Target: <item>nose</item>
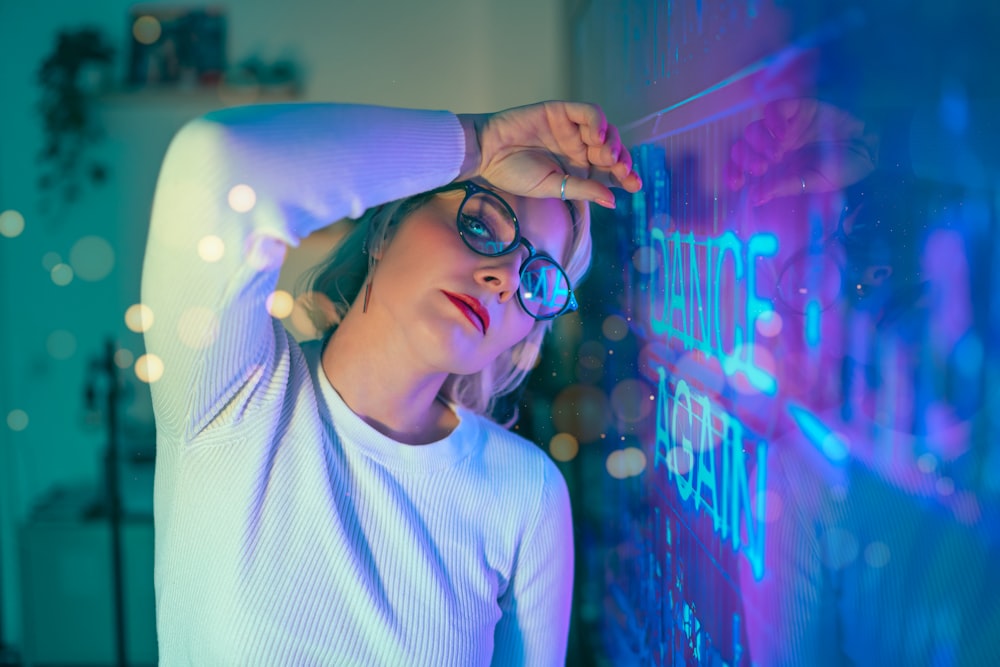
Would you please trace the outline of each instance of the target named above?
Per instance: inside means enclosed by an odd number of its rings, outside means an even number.
[[[504,303],[513,298],[520,286],[520,277],[519,273],[520,263],[519,253],[513,253],[507,256],[489,258],[475,270],[474,275],[477,282],[498,294],[500,303]]]

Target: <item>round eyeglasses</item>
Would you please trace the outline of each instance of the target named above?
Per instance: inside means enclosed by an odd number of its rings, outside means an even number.
[[[508,203],[498,195],[471,182],[464,181],[437,189],[433,193],[462,189],[466,194],[459,207],[456,219],[457,231],[467,246],[479,255],[494,257],[509,254],[523,244],[528,251],[528,255],[519,268],[520,287],[517,293],[518,299],[524,311],[536,320],[549,320],[577,309],[578,305],[566,272],[551,256],[536,250],[532,244],[521,236],[516,215]]]

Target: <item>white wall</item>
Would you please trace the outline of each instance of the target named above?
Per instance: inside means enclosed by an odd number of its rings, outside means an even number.
[[[137,356],[142,353],[141,338],[124,328],[123,311],[138,300],[139,278],[147,218],[157,166],[171,135],[185,121],[215,104],[210,97],[157,97],[117,95],[98,108],[109,135],[99,150],[111,166],[111,181],[100,190],[91,192],[57,219],[45,220],[38,212],[36,155],[42,141],[34,76],[60,28],[99,26],[118,46],[118,77],[123,70],[130,3],[123,0],[52,0],[42,5],[3,1],[0,6],[0,212],[14,208],[26,218],[25,232],[13,239],[0,236],[0,555],[6,640],[18,643],[22,633],[18,598],[16,530],[42,495],[57,485],[99,483],[104,434],[85,424],[82,396],[85,366],[109,335]],[[232,63],[254,54],[268,60],[290,55],[305,68],[305,99],[350,101],[466,111],[487,111],[542,99],[563,97],[569,92],[564,0],[340,0],[318,3],[308,0],[245,0],[229,4],[229,56]],[[75,280],[65,287],[56,286],[42,266],[43,255],[53,251],[67,259],[75,241],[90,234],[109,240],[115,252],[115,269],[98,283]],[[140,423],[149,418],[143,387],[128,371],[134,398],[128,402],[128,420]],[[68,332],[75,341],[75,352],[66,359],[52,358],[46,342],[57,329]],[[14,408],[26,411],[30,420],[27,428],[17,432],[8,427],[7,416]]]

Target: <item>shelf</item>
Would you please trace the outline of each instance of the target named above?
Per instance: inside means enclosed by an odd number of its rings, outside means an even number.
[[[256,103],[287,102],[301,99],[301,93],[289,87],[222,86],[202,87],[176,87],[160,86],[132,90],[126,89],[117,90],[101,94],[97,98],[101,104],[113,106],[154,106],[158,107],[166,105],[235,106]]]

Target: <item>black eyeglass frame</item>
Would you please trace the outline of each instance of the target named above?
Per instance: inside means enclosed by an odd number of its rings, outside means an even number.
[[[460,181],[432,190],[427,194],[432,195],[461,189],[465,191],[464,197],[458,208],[455,221],[456,230],[467,247],[478,255],[489,257],[501,257],[516,251],[521,244],[528,250],[528,255],[519,267],[519,276],[523,276],[524,270],[531,261],[537,257],[548,260],[560,273],[565,280],[568,287],[568,298],[566,303],[560,310],[548,315],[537,315],[531,312],[524,302],[520,287],[517,291],[518,302],[525,313],[538,321],[552,320],[560,316],[577,310],[579,306],[574,293],[572,283],[564,268],[550,255],[537,249],[525,238],[521,235],[519,222],[514,211],[507,201],[498,194],[471,181]],[[466,237],[460,225],[462,212],[469,199],[478,194],[482,194],[493,197],[501,203],[514,224],[514,237],[506,248],[496,253],[486,253],[473,246]]]
[[[800,315],[806,314],[805,309],[792,305],[790,295],[785,295],[781,288],[785,275],[796,262],[808,256],[825,256],[829,248],[839,244],[848,255],[853,248],[858,247],[859,242],[851,237],[857,235],[854,229],[850,235],[845,230],[845,221],[858,211],[858,207],[845,205],[839,216],[836,229],[826,237],[813,240],[806,246],[793,253],[782,265],[778,273],[776,283],[776,301],[789,312]],[[828,304],[820,306],[819,312],[826,312],[846,295],[858,302],[864,300],[868,295],[863,285],[857,282],[856,277],[858,268],[849,256],[841,260],[830,259],[837,267],[840,274],[840,286],[837,296]]]

